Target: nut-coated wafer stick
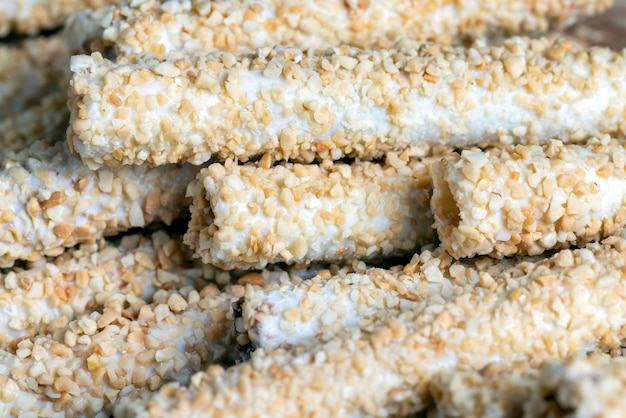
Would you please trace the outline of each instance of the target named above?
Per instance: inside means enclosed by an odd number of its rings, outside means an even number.
[[[67,251],[52,260],[41,259],[24,269],[15,269],[0,275],[0,347],[6,349],[9,342],[17,338],[32,337],[65,325],[78,315],[97,309],[119,308],[135,300],[148,302],[159,288],[179,288],[192,284],[185,281],[185,277],[174,273],[189,266],[180,244],[161,230],[147,239],[137,234],[124,237],[119,245],[107,244],[101,245],[85,245],[74,251]]]
[[[29,107],[23,111],[0,120],[0,159],[4,158],[9,152],[19,152],[39,140],[46,140],[52,142],[65,140],[65,135],[69,118],[69,113],[66,106],[67,98],[64,93],[54,93],[41,99],[41,103]]]
[[[224,164],[216,163],[201,171],[196,184],[189,189],[195,200],[191,208],[192,217],[185,241],[203,261],[225,269],[244,268],[263,268],[268,263],[284,262],[288,263],[333,262],[356,258],[369,259],[397,255],[434,241],[436,234],[431,226],[434,221],[430,207],[431,185],[427,163],[418,161],[406,162],[390,154],[385,165],[367,162],[356,162],[352,164],[337,163],[326,168],[318,165],[287,164],[264,168],[260,165],[238,165],[231,161]]]
[[[459,147],[493,140],[519,141],[559,139],[576,142],[596,133],[622,131],[626,99],[626,56],[603,48],[584,48],[568,40],[512,38],[501,46],[480,48],[452,48],[406,41],[392,50],[362,50],[346,47],[316,51],[281,47],[260,49],[254,54],[235,55],[221,51],[204,56],[164,61],[146,59],[134,64],[113,63],[98,54],[72,57],[70,146],[92,168],[104,165],[155,165],[183,161],[200,164],[213,157],[246,159],[263,154],[282,159],[309,162],[316,158],[337,160],[345,155],[364,158],[383,157],[387,151],[402,151],[412,147],[428,151],[435,146]]]
[[[579,356],[568,360],[549,364],[542,369],[538,390],[534,391],[534,396],[528,402],[525,417],[547,417],[564,416],[574,418],[592,417],[605,418],[623,416],[626,406],[626,359],[622,357],[612,357],[597,355],[587,357]],[[558,412],[565,411],[565,415]]]
[[[185,189],[195,176],[198,170],[190,165],[172,165],[154,169],[128,168],[121,170],[104,169],[92,171],[82,164],[79,158],[69,153],[65,141],[52,144],[38,140],[31,146],[10,158],[5,158],[0,169],[0,266],[11,266],[16,259],[35,260],[45,255],[58,255],[67,247],[134,227],[141,227],[156,219],[169,224],[186,210],[188,204],[184,198]]]
[[[227,321],[225,314],[230,306],[214,285],[210,285],[199,292],[191,288],[183,288],[178,291],[158,291],[152,304],[143,304],[136,318],[114,309],[82,315],[52,335],[41,335],[16,341],[8,350],[0,350],[0,379],[3,383],[0,392],[0,410],[3,415],[18,415],[50,416],[54,413],[67,417],[94,416],[110,413],[113,404],[121,398],[132,398],[154,390],[167,381],[188,382],[191,375],[225,354],[223,339],[228,338],[222,323]]]
[[[46,97],[48,94],[61,91],[61,85],[69,73],[70,52],[64,42],[58,35],[47,38],[38,38],[22,41],[16,44],[0,45],[0,119],[23,111],[34,105],[38,104],[42,97]]]
[[[256,48],[280,44],[306,48],[322,48],[344,44],[365,48],[388,48],[401,38],[442,43],[459,43],[468,39],[477,39],[487,35],[545,31],[572,23],[577,17],[600,12],[613,2],[605,0],[583,0],[575,4],[561,0],[551,0],[538,7],[529,0],[494,0],[475,3],[459,2],[446,4],[433,0],[373,0],[363,1],[323,0],[314,2],[303,0],[284,2],[275,0],[243,1],[192,1],[168,2],[153,0],[138,0],[107,8],[86,11],[72,16],[67,23],[64,36],[73,49],[87,53],[112,49],[113,56],[127,58],[149,53],[162,60],[170,53],[204,54],[218,50],[240,53]]]
[[[73,13],[90,8],[98,8],[120,3],[124,0],[3,0],[0,4],[0,36],[3,36],[12,31],[17,33],[32,34],[48,29],[53,29],[63,24],[64,20]]]
[[[434,189],[431,205],[436,219],[435,226],[444,248],[455,258],[486,254],[499,257],[520,253],[535,255],[549,249],[565,247],[603,238],[614,233],[626,224],[626,205],[622,191],[626,186],[626,150],[623,142],[605,137],[591,141],[586,145],[564,145],[559,140],[543,146],[519,146],[491,149],[486,151],[468,150],[448,155],[431,166]]]
[[[240,416],[250,414],[257,416],[292,415],[346,416],[361,415],[405,415],[424,408],[429,398],[428,387],[433,377],[450,371],[458,365],[479,369],[495,361],[505,366],[527,360],[532,367],[549,360],[566,358],[578,352],[619,346],[621,333],[626,321],[626,282],[622,268],[626,241],[616,235],[602,244],[594,243],[582,249],[564,250],[547,259],[503,260],[478,259],[471,264],[452,262],[443,254],[434,270],[424,268],[428,262],[418,263],[418,256],[405,269],[405,273],[414,274],[416,279],[432,282],[454,282],[465,290],[449,300],[436,294],[423,298],[421,307],[413,307],[373,330],[333,339],[304,352],[278,350],[254,352],[250,362],[225,370],[216,366],[193,378],[189,388],[173,385],[167,387],[145,404],[122,403],[118,411],[134,417],[159,416],[165,412],[172,417]],[[419,258],[430,260],[432,255],[425,251]]]

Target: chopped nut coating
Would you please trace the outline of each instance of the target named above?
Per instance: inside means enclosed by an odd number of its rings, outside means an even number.
[[[431,226],[434,220],[430,208],[431,183],[426,163],[416,161],[407,163],[394,156],[387,165],[367,162],[331,165],[327,168],[317,165],[287,164],[264,168],[260,165],[238,165],[231,161],[224,164],[216,163],[201,171],[197,183],[190,187],[194,202],[191,208],[192,217],[185,241],[203,261],[225,269],[244,268],[263,268],[268,263],[284,262],[288,263],[335,262],[350,259],[371,259],[400,254],[434,241],[437,234]]]
[[[70,90],[71,125],[69,132],[70,147],[90,166],[157,165],[182,161],[200,164],[215,156],[224,159],[233,157],[243,161],[262,154],[309,163],[316,158],[337,159],[347,155],[366,159],[384,156],[386,152],[414,147],[428,150],[434,146],[460,147],[493,140],[510,141],[545,140],[552,137],[575,142],[597,133],[626,131],[622,116],[626,108],[626,56],[601,48],[585,49],[568,40],[512,38],[500,46],[488,48],[454,48],[405,41],[392,50],[362,50],[346,47],[323,50],[305,50],[281,47],[260,49],[254,54],[235,55],[222,51],[203,56],[162,61],[147,59],[135,64],[114,63],[97,54],[73,57],[71,66],[73,73]]]

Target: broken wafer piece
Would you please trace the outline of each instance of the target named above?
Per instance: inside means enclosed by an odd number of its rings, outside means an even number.
[[[119,309],[135,300],[149,302],[159,288],[179,288],[193,284],[176,272],[190,267],[180,243],[161,230],[147,239],[137,234],[124,237],[119,245],[108,243],[101,246],[95,244],[85,245],[74,251],[67,251],[52,260],[41,259],[24,269],[14,269],[0,276],[0,347],[6,349],[9,342],[18,338],[31,337],[64,326],[80,314],[99,309]]]
[[[544,367],[541,374],[539,387],[527,404],[525,417],[553,417],[560,416],[574,418],[593,417],[597,418],[622,417],[626,408],[626,358],[593,355],[588,357],[580,356],[564,361],[551,363]]]
[[[193,180],[198,170],[190,165],[172,165],[154,169],[128,168],[121,170],[104,169],[92,171],[82,164],[79,158],[70,154],[64,141],[51,144],[38,140],[26,149],[2,161],[0,176],[0,266],[11,266],[16,259],[36,260],[45,255],[52,256],[60,254],[65,248],[134,227],[142,227],[153,221],[161,221],[168,224],[187,209],[188,203],[183,196],[188,183]]]
[[[97,54],[73,57],[69,105],[72,112],[68,137],[71,149],[89,166],[158,165],[182,161],[200,164],[213,157],[246,159],[263,154],[307,163],[315,159],[339,159],[347,155],[366,159],[384,156],[389,151],[401,152],[411,147],[428,151],[435,146],[458,147],[495,140],[516,141],[559,139],[576,142],[596,133],[626,130],[622,116],[626,107],[626,57],[604,48],[584,48],[568,40],[514,38],[497,47],[455,48],[405,41],[392,50],[362,50],[346,47],[323,50],[305,50],[281,47],[259,49],[255,54],[235,55],[221,51],[204,56],[165,61],[148,59],[132,64],[114,63]]]
[[[65,19],[73,13],[90,8],[98,8],[120,3],[124,0],[3,0],[0,4],[0,36],[6,35],[12,31],[18,33],[32,35],[48,29],[54,29],[62,25]]]
[[[187,54],[204,54],[218,50],[240,53],[271,45],[288,45],[305,48],[322,48],[344,44],[365,48],[388,48],[402,38],[443,43],[460,43],[468,39],[477,39],[487,35],[541,32],[571,24],[577,17],[601,12],[612,4],[610,0],[585,0],[574,3],[561,0],[551,0],[538,7],[530,0],[484,1],[476,3],[459,2],[446,4],[433,0],[375,0],[363,1],[323,0],[314,2],[303,0],[284,2],[275,0],[241,1],[208,1],[200,0],[173,2],[150,0],[137,0],[116,6],[77,13],[67,21],[64,36],[74,49],[86,53],[111,49],[114,56],[128,58],[148,53],[159,59],[165,59],[169,53],[183,51]]]
[[[416,256],[403,272],[432,285],[419,303],[374,329],[331,339],[302,352],[281,350],[253,352],[250,362],[229,368],[211,367],[204,373],[194,376],[188,389],[177,384],[167,386],[145,404],[121,401],[119,417],[156,417],[165,414],[172,417],[227,416],[344,416],[401,416],[424,409],[429,400],[428,388],[434,377],[451,371],[460,364],[477,370],[495,361],[508,368],[518,361],[528,361],[530,366],[537,366],[549,360],[566,358],[578,352],[619,346],[626,320],[626,282],[622,267],[626,241],[616,235],[602,243],[593,243],[582,249],[563,250],[546,259],[497,260],[482,258],[467,263],[453,262],[446,254],[434,255],[428,251]],[[448,299],[433,291],[437,284],[441,287],[454,284],[459,292]],[[435,257],[437,261],[435,268],[427,268]]]
[[[542,146],[514,146],[485,150],[467,150],[447,155],[431,166],[434,190],[431,205],[436,219],[435,226],[443,246],[453,257],[458,258],[487,254],[496,258],[520,253],[535,255],[554,248],[561,248],[600,239],[614,233],[626,224],[626,206],[623,193],[617,192],[626,186],[626,150],[623,142],[605,137],[594,139],[585,145],[565,145],[558,140]]]
[[[233,161],[213,164],[199,173],[198,180],[189,190],[193,198],[192,215],[185,241],[204,262],[226,269],[259,269],[270,263],[338,262],[350,259],[371,259],[398,255],[435,241],[436,233],[431,226],[434,221],[430,207],[431,184],[427,163],[419,161],[406,162],[391,154],[385,165],[371,162],[337,163],[325,167],[317,165],[285,164],[269,167],[260,165],[239,165]]]
[[[43,97],[56,92],[61,92],[61,84],[68,74],[70,54],[64,42],[58,35],[46,38],[38,38],[22,41],[16,44],[0,45],[0,119],[24,111],[33,105],[37,105]],[[0,8],[10,0],[5,1],[1,2]]]

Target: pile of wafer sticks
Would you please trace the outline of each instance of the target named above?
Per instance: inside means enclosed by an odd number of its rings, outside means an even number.
[[[499,0],[450,2],[430,0],[131,0],[6,0],[0,4],[0,50],[0,334],[0,415],[26,417],[212,417],[470,416],[504,417],[619,416],[626,407],[626,364],[621,354],[626,334],[626,53],[596,46],[561,32],[579,19],[609,10],[609,0]]]

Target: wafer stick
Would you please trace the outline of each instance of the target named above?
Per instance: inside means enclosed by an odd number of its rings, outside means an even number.
[[[3,36],[12,31],[17,33],[32,34],[48,29],[53,29],[61,25],[70,14],[89,8],[98,8],[120,3],[124,0],[5,0],[0,3],[0,36]]]
[[[29,107],[25,110],[0,121],[0,160],[4,158],[8,153],[21,151],[39,140],[46,140],[53,142],[64,140],[66,137],[65,133],[69,119],[69,113],[66,106],[67,98],[64,93],[54,93],[42,99],[40,104]]]
[[[10,45],[0,45],[0,119],[25,110],[32,105],[38,104],[41,99],[51,93],[61,91],[60,84],[62,80],[68,73],[70,54],[64,41],[58,35],[47,38],[37,38]]]
[[[159,288],[179,288],[190,284],[184,276],[174,274],[171,270],[180,270],[188,267],[188,263],[178,242],[161,231],[146,239],[138,235],[124,237],[120,245],[105,244],[101,247],[95,244],[82,246],[78,250],[66,252],[52,260],[42,259],[25,269],[16,269],[0,276],[0,347],[6,349],[9,342],[17,338],[30,337],[63,326],[80,314],[98,309],[120,309],[133,301],[149,301]]]
[[[67,247],[134,227],[142,227],[155,220],[170,223],[187,208],[188,204],[184,198],[185,188],[199,170],[187,165],[169,166],[153,169],[132,168],[121,170],[105,169],[93,172],[83,165],[78,157],[70,155],[64,141],[51,144],[39,141],[11,158],[6,158],[2,163],[0,176],[0,266],[11,266],[16,259],[35,260],[45,255],[58,255]]]
[[[254,346],[268,351],[278,348],[307,348],[332,339],[339,335],[354,332],[355,329],[370,330],[396,316],[401,312],[420,306],[420,300],[437,292],[442,299],[450,299],[457,288],[451,283],[444,282],[444,287],[439,283],[433,286],[397,270],[371,269],[363,272],[347,273],[341,271],[335,274],[323,269],[313,279],[297,282],[285,281],[262,287],[248,286],[241,301],[242,320],[240,331],[246,332]],[[436,267],[436,263],[431,263],[430,268]]]
[[[154,391],[165,382],[175,380],[186,384],[192,374],[224,356],[225,351],[223,339],[228,337],[223,327],[231,296],[222,297],[216,287],[211,285],[199,292],[190,288],[184,288],[179,291],[160,291],[154,296],[155,302],[142,306],[136,319],[128,319],[124,313],[113,309],[81,315],[64,329],[55,331],[54,336],[42,335],[17,341],[9,350],[0,350],[0,378],[3,382],[0,392],[0,410],[4,416],[16,416],[30,414],[37,416],[50,416],[54,413],[69,417],[92,416],[110,413],[113,403],[120,399],[140,396],[147,391]]]
[[[560,248],[603,238],[614,233],[626,224],[626,207],[621,189],[626,186],[626,152],[621,141],[605,138],[592,140],[588,145],[564,145],[556,140],[544,146],[518,146],[493,149],[485,151],[467,150],[446,156],[432,165],[434,191],[431,203],[436,220],[435,225],[444,248],[455,258],[484,254],[500,257],[518,253],[535,255],[552,248]]]
[[[583,249],[561,251],[551,258],[538,261],[499,261],[480,259],[471,264],[450,263],[443,254],[434,269],[425,268],[433,256],[427,251],[405,268],[405,273],[414,274],[416,279],[436,283],[454,282],[466,290],[448,301],[437,293],[423,298],[419,307],[413,307],[373,330],[333,339],[304,353],[276,350],[254,352],[250,362],[226,370],[214,367],[192,379],[190,387],[168,386],[146,404],[133,407],[131,402],[118,409],[134,417],[159,416],[167,411],[168,416],[259,416],[291,415],[295,416],[404,415],[423,409],[428,401],[428,387],[433,377],[450,371],[459,364],[478,370],[494,360],[505,366],[517,361],[528,361],[531,367],[547,360],[567,357],[579,351],[619,345],[626,319],[626,284],[622,267],[626,240],[614,237],[602,244],[594,243]]]
[[[487,48],[455,48],[405,42],[395,50],[364,51],[347,47],[318,51],[279,47],[260,49],[255,54],[238,55],[220,51],[203,57],[170,61],[144,60],[136,64],[115,64],[96,53],[91,56],[76,56],[72,59],[70,147],[90,166],[153,165],[184,161],[199,165],[212,157],[245,159],[265,153],[275,158],[309,162],[316,158],[338,159],[346,155],[367,158],[382,157],[387,151],[402,151],[411,147],[428,151],[434,146],[458,147],[493,140],[511,141],[544,140],[554,137],[569,141],[581,140],[596,132],[621,132],[626,98],[626,60],[623,55],[601,48],[584,49],[567,40],[513,38],[502,46]]]
[[[189,189],[195,200],[191,208],[192,217],[185,241],[203,261],[225,269],[244,268],[263,268],[268,263],[284,262],[288,263],[333,262],[356,258],[369,259],[397,255],[435,240],[430,202],[431,186],[427,163],[402,161],[395,155],[389,157],[386,165],[367,162],[331,165],[327,168],[316,165],[288,164],[266,167],[250,165],[241,166],[231,161],[224,164],[216,163],[201,171],[197,183]]]
[[[536,32],[571,24],[578,16],[601,12],[613,2],[605,0],[586,0],[575,3],[551,0],[539,8],[529,0],[465,2],[446,4],[431,0],[409,1],[378,0],[360,1],[325,0],[313,2],[300,0],[286,3],[274,0],[250,1],[198,1],[170,2],[143,0],[98,10],[90,10],[74,15],[66,25],[65,38],[79,50],[88,53],[111,48],[117,57],[131,57],[145,53],[153,54],[157,59],[164,59],[170,53],[183,51],[188,54],[204,54],[218,50],[240,53],[256,48],[280,44],[306,48],[322,48],[344,44],[365,48],[388,48],[401,38],[444,43],[459,43],[467,38],[474,39],[497,33]]]
[[[620,357],[611,358],[607,356],[594,355],[589,357],[580,356],[560,362],[555,362],[546,366],[542,371],[538,390],[534,392],[534,397],[529,400],[526,410],[526,417],[546,417],[565,416],[573,418],[594,417],[600,418],[617,417],[623,416],[626,406],[626,358]]]

